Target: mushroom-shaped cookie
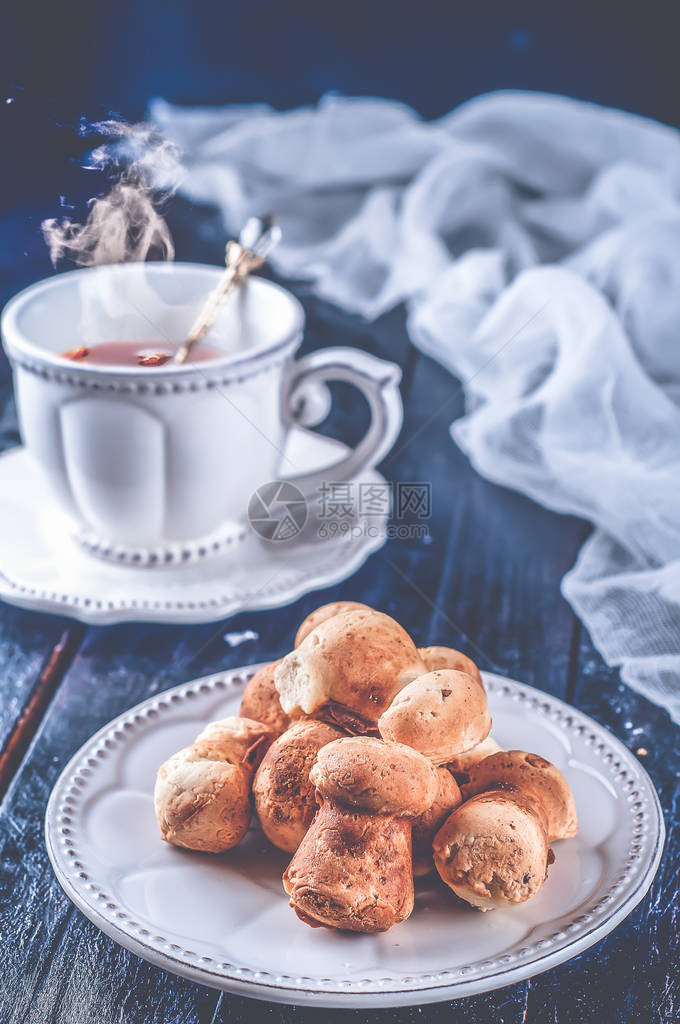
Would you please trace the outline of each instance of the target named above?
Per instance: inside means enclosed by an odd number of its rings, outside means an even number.
[[[552,855],[548,841],[546,818],[539,804],[521,794],[498,790],[493,790],[475,796],[455,809],[436,834],[433,843],[434,862],[440,877],[461,898],[482,911],[524,902],[537,892],[544,882]]]
[[[482,677],[477,666],[473,660],[458,650],[442,646],[432,646],[424,648],[420,648],[419,652],[428,672],[446,669],[452,669],[465,672],[472,676],[483,687]]]
[[[282,734],[291,723],[291,719],[283,710],[280,703],[279,695],[274,682],[274,672],[280,661],[280,659],[265,666],[252,676],[245,689],[241,700],[240,713],[242,717],[250,718],[269,726],[278,735]]]
[[[343,612],[354,610],[372,610],[366,605],[359,602],[349,601],[336,601],[321,606],[309,614],[303,621],[299,627],[295,639],[294,647],[298,648],[306,637],[323,622],[332,617]]]
[[[552,763],[536,754],[518,750],[496,752],[472,767],[460,777],[461,790],[465,800],[479,793],[494,789],[518,791],[540,803],[546,815],[550,842],[575,836],[578,830],[575,803],[569,786],[563,775]]]
[[[381,716],[378,723],[379,732],[384,739],[403,743],[413,747],[437,764],[445,764],[462,753],[475,747],[487,737],[492,725],[485,692],[468,673],[449,669],[424,674],[401,689]]]
[[[411,832],[411,820],[429,809],[436,798],[438,787],[435,769],[424,757],[408,747],[368,737],[346,737],[321,748],[310,776],[318,792],[319,810],[283,877],[284,887],[298,916],[306,923],[368,933],[384,931],[409,917],[414,901]]]
[[[577,830],[576,810],[567,782],[555,766],[539,756],[521,751],[501,751],[490,756],[471,768],[465,777],[461,775],[461,788],[465,802],[452,813],[436,835],[433,845],[435,864],[440,875],[456,894],[482,910],[524,901],[537,892],[546,878],[548,866],[554,858],[549,846],[552,841],[575,835]]]
[[[295,853],[317,811],[315,788],[309,777],[320,748],[340,737],[340,731],[325,723],[307,719],[294,724],[272,744],[258,768],[253,784],[253,792],[256,810],[263,832],[274,845],[287,852]]]
[[[446,768],[436,768],[438,791],[434,801],[430,808],[412,821],[413,866],[414,876],[419,877],[427,874],[434,869],[432,845],[433,839],[441,825],[462,800],[460,790],[454,778]]]
[[[301,712],[337,725],[348,733],[375,733],[378,718],[403,686],[423,673],[424,667],[413,641],[402,627],[387,615],[368,609],[358,609],[339,613],[324,621],[307,635],[298,648],[283,658],[275,671],[275,680],[284,712],[290,716]]]
[[[453,758],[445,765],[458,781],[460,773],[466,773],[470,768],[491,755],[502,750],[501,746],[497,742],[490,734],[485,740],[469,750],[460,754]]]
[[[238,843],[246,833],[251,815],[251,784],[254,773],[274,735],[270,728],[258,722],[245,718],[231,717],[210,724],[200,734],[194,743],[171,756],[158,770],[154,794],[154,804],[163,839],[174,845],[196,850],[217,853],[230,849]]]

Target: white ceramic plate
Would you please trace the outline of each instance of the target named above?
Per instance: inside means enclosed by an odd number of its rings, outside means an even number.
[[[153,810],[152,791],[157,766],[177,749],[192,741],[207,721],[237,713],[242,689],[258,665],[184,684],[144,702],[97,733],[72,759],[52,792],[46,815],[46,845],[59,882],[73,902],[111,938],[158,966],[210,986],[277,1002],[339,1007],[382,1007],[432,1002],[470,995],[513,983],[566,961],[611,931],[644,896],[658,867],[664,836],[662,813],[649,777],[629,751],[600,725],[551,696],[498,676],[485,674],[496,739],[504,746],[528,749],[549,758],[565,773],[574,793],[581,825],[578,838],[555,844],[556,861],[543,888],[533,900],[515,908],[483,914],[458,903],[435,876],[418,881],[415,911],[407,921],[378,937],[308,928],[289,907],[280,882],[287,858],[270,846],[255,826],[241,845],[225,855],[213,856],[181,851],[160,841]]]
[[[386,540],[386,515],[356,517],[355,530],[344,539],[322,540],[312,544],[264,545],[248,528],[245,540],[219,555],[198,562],[151,568],[113,564],[88,553],[74,540],[70,523],[53,503],[41,473],[25,449],[18,446],[0,457],[0,599],[31,609],[69,616],[91,624],[108,624],[126,621],[185,623],[218,621],[247,607],[252,611],[284,606],[308,592],[337,583],[353,574]],[[306,471],[330,466],[348,451],[344,444],[295,427],[290,433],[286,451],[294,463]],[[384,478],[375,470],[365,470],[353,484],[385,484]]]

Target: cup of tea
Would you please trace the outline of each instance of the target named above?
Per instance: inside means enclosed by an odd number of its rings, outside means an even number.
[[[271,480],[286,479],[311,498],[323,479],[346,481],[383,458],[396,440],[402,421],[398,366],[349,347],[326,348],[294,361],[305,323],[303,307],[289,291],[262,278],[249,278],[223,306],[209,335],[183,366],[171,360],[224,268],[188,263],[126,263],[78,270],[53,276],[27,288],[7,304],[0,323],[4,346],[12,365],[20,429],[24,445],[42,467],[54,496],[92,550],[108,558],[150,564],[207,554],[244,532],[249,501],[255,490]],[[364,438],[332,467],[311,472],[290,465],[282,454],[291,425],[315,426],[325,418],[330,401],[326,383],[336,379],[354,384],[368,402],[372,419]]]

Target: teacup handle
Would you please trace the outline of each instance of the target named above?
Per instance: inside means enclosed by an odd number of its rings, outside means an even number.
[[[353,384],[362,392],[370,408],[371,422],[364,436],[356,447],[336,463],[324,469],[286,477],[302,491],[306,498],[312,498],[331,473],[333,482],[349,481],[368,466],[375,466],[391,449],[399,434],[403,421],[403,407],[398,385],[401,378],[401,368],[395,364],[350,347],[335,347],[319,350],[304,357],[294,363],[284,381],[282,406],[284,419],[287,424],[305,427],[316,426],[326,418],[331,406],[330,392],[326,386],[327,381],[343,381]]]

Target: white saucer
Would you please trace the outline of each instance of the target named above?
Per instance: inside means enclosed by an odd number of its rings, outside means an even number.
[[[20,446],[0,455],[0,599],[22,607],[69,616],[91,624],[108,624],[126,621],[189,623],[217,621],[246,608],[257,610],[284,606],[310,591],[334,584],[352,575],[385,542],[386,514],[355,521],[362,528],[339,539],[302,543],[265,544],[248,527],[248,537],[223,553],[199,562],[151,568],[111,564],[89,553],[73,538],[73,526],[53,503],[44,479],[29,454]],[[310,431],[293,428],[286,451],[295,465],[306,471],[322,468],[336,462],[347,450],[345,446]],[[365,470],[356,482],[385,484],[384,478],[375,470]]]
[[[382,935],[357,935],[307,927],[290,909],[280,879],[288,858],[270,846],[256,826],[236,849],[218,856],[185,852],[160,841],[151,797],[157,767],[174,751],[191,742],[208,721],[237,713],[243,688],[258,666],[249,666],[185,684],[150,699],[106,725],[71,759],[52,792],[46,814],[46,844],[57,878],[72,902],[112,939],[156,965],[205,985],[276,1002],[337,1007],[381,1007],[420,1004],[467,996],[514,983],[571,959],[610,932],[642,900],[658,867],[665,834],[660,806],[650,779],[635,757],[603,727],[556,698],[499,676],[484,673],[496,738],[504,747],[528,749],[551,759],[564,773],[574,793],[579,820],[579,836],[553,845],[556,859],[541,891],[524,905],[483,914],[457,901],[435,876],[417,880],[415,910],[408,920]]]

